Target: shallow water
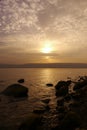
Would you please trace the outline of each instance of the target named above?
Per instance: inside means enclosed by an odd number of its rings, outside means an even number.
[[[75,80],[78,76],[82,76],[87,75],[87,69],[56,69],[44,68],[38,69],[34,68],[32,68],[27,69],[0,69],[0,92],[2,91],[9,85],[17,82],[18,79],[23,78],[25,79],[25,83],[22,85],[24,85],[29,88],[29,95],[28,99],[18,100],[13,99],[15,98],[11,98],[1,95],[0,96],[0,124],[11,125],[16,127],[14,128],[18,127],[24,118],[25,118],[36,108],[45,106],[44,105],[44,102],[43,104],[42,100],[47,98],[51,99],[50,103],[49,104],[50,108],[51,108],[49,112],[44,114],[45,121],[43,122],[45,123],[44,129],[50,130],[51,125],[55,125],[56,121],[56,104],[55,89],[54,87],[57,82],[60,80],[66,80],[70,77]],[[46,83],[52,83],[54,86],[52,87],[48,87],[47,88]],[[46,125],[48,125],[47,128],[45,128]]]

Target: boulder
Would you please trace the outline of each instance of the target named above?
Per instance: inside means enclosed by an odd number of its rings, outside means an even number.
[[[8,96],[19,97],[24,97],[28,96],[28,88],[22,85],[18,84],[13,84],[9,86],[1,93]]]
[[[55,89],[59,90],[61,87],[68,86],[71,84],[71,80],[67,80],[69,81],[60,81],[56,84]]]
[[[40,127],[41,120],[41,116],[36,114],[31,113],[21,124],[19,128],[19,130],[38,130],[39,125]]]
[[[68,94],[68,87],[71,83],[71,80],[67,80],[69,81],[59,81],[55,87],[56,91],[56,96],[64,96]]]
[[[64,96],[68,94],[68,86],[64,86],[60,88],[61,89],[56,90],[56,94],[55,94],[57,97]]]

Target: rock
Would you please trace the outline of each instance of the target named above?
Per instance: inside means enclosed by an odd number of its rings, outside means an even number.
[[[64,98],[65,101],[68,102],[72,99],[72,98],[71,94],[67,94]]]
[[[50,109],[49,105],[45,105],[47,106],[45,107],[46,111],[49,111]]]
[[[48,87],[52,87],[54,85],[52,83],[48,83],[46,84]]]
[[[81,105],[81,103],[79,102],[75,102],[77,101],[73,102],[69,104],[69,108],[72,110],[73,109],[79,108]]]
[[[84,80],[80,82],[80,81],[76,83],[73,89],[73,90],[77,90],[82,88],[86,86],[87,86],[87,79]]]
[[[72,95],[72,99],[78,101],[80,101],[81,96],[80,93],[76,93],[78,92],[70,94]]]
[[[68,87],[71,83],[71,80],[67,80],[69,81],[59,81],[55,87],[56,91],[56,94],[54,95],[59,96],[66,96],[64,95],[68,94]]]
[[[18,83],[24,83],[24,79],[20,79],[19,78]]]
[[[33,109],[33,113],[39,114],[43,114],[46,110],[45,108],[39,108],[34,110]]]
[[[61,89],[56,90],[56,94],[55,94],[57,97],[64,96],[68,94],[68,86],[64,86],[60,88]]]
[[[65,113],[66,112],[66,108],[63,106],[58,106],[60,107],[56,107],[57,111],[60,113]]]
[[[57,105],[60,106],[64,106],[64,98],[60,99],[57,100]]]
[[[42,100],[43,103],[48,104],[50,101],[50,99],[46,99]]]
[[[19,97],[27,97],[28,95],[28,88],[19,84],[13,84],[9,86],[1,93],[8,96]]]
[[[27,119],[24,120],[26,121],[22,121],[24,122],[20,125],[19,130],[38,130],[38,126],[40,125],[42,117],[40,115],[34,114],[31,113],[27,118]]]
[[[71,84],[71,80],[67,80],[69,81],[60,81],[56,84],[55,89],[57,90],[61,89],[61,87],[67,86],[67,87]]]
[[[67,113],[64,118],[62,122],[61,123],[61,130],[76,130],[74,129],[80,127],[81,123],[81,121],[79,115],[76,113],[71,111]]]

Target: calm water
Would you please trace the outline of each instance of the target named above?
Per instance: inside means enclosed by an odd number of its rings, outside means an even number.
[[[34,68],[32,68],[27,69],[0,69],[0,92],[4,90],[7,86],[13,83],[17,83],[17,80],[24,77],[25,81],[24,85],[29,88],[29,98],[26,100],[18,100],[10,99],[9,97],[1,96],[0,99],[1,99],[0,104],[0,118],[1,124],[4,123],[8,125],[10,124],[14,126],[18,126],[23,119],[36,108],[41,107],[45,104],[42,103],[42,100],[47,98],[51,99],[50,104],[49,104],[51,109],[47,116],[45,114],[46,122],[48,121],[48,126],[53,123],[55,116],[54,112],[56,107],[56,103],[55,90],[54,88],[55,84],[60,80],[65,80],[69,77],[73,78],[71,79],[75,79],[79,76],[82,76],[87,75],[87,69],[54,69],[44,68],[38,69]],[[48,87],[47,88],[46,83],[53,83],[54,85],[53,87]],[[50,130],[48,127],[47,130]]]

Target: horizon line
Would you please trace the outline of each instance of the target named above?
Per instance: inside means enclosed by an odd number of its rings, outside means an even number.
[[[87,63],[26,63],[24,64],[0,64],[0,68],[87,68]]]

